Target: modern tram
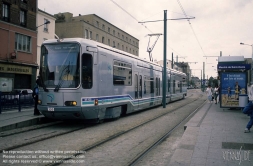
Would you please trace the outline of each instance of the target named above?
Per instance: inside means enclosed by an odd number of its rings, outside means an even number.
[[[41,47],[40,68],[40,81],[38,107],[39,111],[46,117],[55,119],[68,120],[91,120],[97,122],[107,119],[113,119],[118,118],[123,115],[156,106],[162,104],[162,75],[163,67],[156,63],[150,62],[128,53],[91,40],[79,38],[68,38],[64,39],[59,39],[45,40]],[[172,69],[167,69],[166,91],[166,103],[184,98],[187,94],[186,79],[186,74]]]

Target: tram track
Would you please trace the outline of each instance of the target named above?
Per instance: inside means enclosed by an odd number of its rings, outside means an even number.
[[[10,131],[6,132],[2,132],[0,136],[0,153],[3,153],[3,150],[7,151],[26,146],[32,144],[49,139],[55,137],[71,133],[85,128],[91,126],[86,124],[85,126],[78,124],[71,129],[66,130],[66,129],[69,124],[68,123],[64,124],[64,122],[52,122],[52,123],[41,125],[32,126],[27,128]],[[21,140],[15,140],[10,144],[11,143],[2,145],[3,142],[7,142],[13,138],[17,138],[22,137],[24,138]],[[42,134],[35,134],[36,136],[31,137],[33,134],[32,132],[40,133]],[[59,131],[60,128],[65,130]],[[42,131],[45,130],[50,130],[48,131],[44,132]]]
[[[81,130],[94,125],[95,124],[83,124],[81,123],[77,124],[77,126],[72,129],[65,131],[54,131],[58,128],[61,128],[62,125],[67,122],[58,121],[56,122],[52,122],[52,123],[36,125],[19,129],[15,129],[13,130],[2,132],[0,133],[0,137],[2,141],[0,142],[0,153],[2,153],[4,149],[5,150],[7,151],[22,147],[52,138],[60,136]],[[13,137],[22,137],[22,135],[25,135],[23,140],[17,140],[12,142],[14,143],[2,146],[1,146],[1,142],[6,142],[3,139],[10,140],[12,136]],[[45,130],[49,129],[51,131],[48,131],[43,134],[32,137],[29,137],[29,135],[34,135],[30,132],[41,130]],[[100,146],[98,145],[105,143],[103,142],[107,142],[107,140],[96,143],[86,149],[91,149],[95,146]],[[128,132],[148,123],[150,121],[146,121],[146,122],[140,124],[134,127],[128,131]],[[113,139],[125,133],[124,132],[123,131],[109,137]],[[168,113],[166,113],[158,116],[150,120],[151,121],[156,119]],[[177,106],[172,112],[178,108],[181,106]],[[136,112],[132,114],[137,114],[140,112]],[[65,126],[70,124],[71,123],[67,123]],[[192,97],[192,94],[189,96],[188,97]],[[178,102],[179,101],[175,101],[174,103]],[[40,132],[43,133],[43,132],[44,131]],[[178,100],[181,101],[183,100]],[[147,108],[146,111],[148,110]]]
[[[200,95],[198,98],[191,100],[190,101],[179,106],[178,106],[172,110],[170,110],[170,111],[152,118],[153,119],[148,120],[129,129],[124,131],[122,131],[107,138],[84,148],[76,150],[74,150],[78,152],[80,151],[84,152],[88,152],[113,140],[121,136],[130,132],[156,120],[166,115],[171,114],[181,107],[187,105],[196,101],[202,98],[203,96],[204,95]],[[158,144],[166,138],[172,132],[184,121],[187,119],[197,111],[199,107],[195,110],[195,111],[182,120],[180,123],[175,125],[175,127],[174,128],[164,135],[157,141],[153,144],[146,150],[138,156],[133,159],[130,163],[130,165],[132,164],[136,164],[134,163],[139,161],[139,159],[140,159],[147,154],[149,150],[153,149],[153,146],[154,148],[156,144]],[[73,156],[72,157],[64,158],[59,159],[61,160],[56,160],[53,164],[49,164],[46,166],[54,166],[61,165],[61,163],[65,163],[63,161],[75,159],[78,155],[82,155],[82,153],[75,153],[71,155]]]
[[[193,98],[189,98],[193,95],[189,95],[186,99],[171,103],[167,106],[173,107],[173,109],[171,109],[161,114],[151,118],[141,123],[126,130],[122,129],[122,130],[106,138],[84,147],[79,147],[81,148],[75,151],[87,151],[87,152],[108,142],[125,134],[149,123],[161,117],[169,114],[172,113],[181,107],[182,107],[202,98],[203,95]],[[36,143],[41,142],[45,140],[47,140],[51,138],[54,139],[53,137],[58,137],[72,133],[76,132],[81,131],[86,128],[88,128],[91,126],[84,126],[71,130],[59,133],[55,133],[51,131],[52,136],[50,134],[42,138],[38,136],[33,136],[34,140],[25,143],[13,145],[13,143],[11,147],[5,148],[1,148],[0,154],[4,150],[11,150],[19,148],[19,149],[28,145],[32,145],[32,144],[36,145]],[[8,135],[3,136],[6,137],[17,136],[18,134],[12,134]],[[47,126],[49,128],[56,125],[61,122],[57,122],[56,124],[52,124]],[[73,158],[74,158],[79,155],[81,154],[79,153],[74,153],[76,154],[72,154]],[[71,158],[62,158],[59,160],[68,160],[73,159]],[[28,131],[23,131],[19,133],[27,134],[30,132]],[[133,116],[135,117],[139,116],[141,119],[141,114],[139,115],[134,113]],[[56,162],[57,164],[47,164],[50,165],[58,165],[62,162]],[[129,117],[131,117],[131,114],[130,116],[122,117],[122,119]],[[144,111],[140,111],[144,113],[146,112]],[[116,122],[112,122],[112,124],[114,123]],[[45,128],[47,127],[43,127],[41,128]],[[34,130],[36,129],[31,129]]]
[[[177,129],[182,123],[194,115],[205,103],[204,103],[201,105],[186,117],[183,119],[171,129],[159,138],[159,139],[149,146],[150,147],[146,149],[132,160],[129,164],[130,166],[134,166],[135,165],[142,159],[152,150],[155,148],[162,142],[170,136],[173,131]]]

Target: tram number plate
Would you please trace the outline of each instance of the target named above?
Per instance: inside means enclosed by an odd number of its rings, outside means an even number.
[[[48,111],[54,111],[54,108],[52,107],[48,107]]]

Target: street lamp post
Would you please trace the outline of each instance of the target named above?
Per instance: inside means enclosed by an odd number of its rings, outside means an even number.
[[[253,43],[251,46],[250,44],[240,43],[242,45],[247,45],[252,47],[252,56],[251,69],[251,85],[253,82],[253,70],[252,72],[253,64]]]
[[[50,24],[50,21],[47,20],[46,22],[36,27],[36,29],[41,26],[46,24]]]

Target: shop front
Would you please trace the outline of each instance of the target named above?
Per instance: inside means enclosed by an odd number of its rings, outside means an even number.
[[[0,91],[3,92],[9,92],[13,90],[14,89],[32,89],[33,85],[34,86],[36,78],[35,79],[36,75],[37,66],[35,65],[22,64],[10,63],[1,63],[0,61]]]

